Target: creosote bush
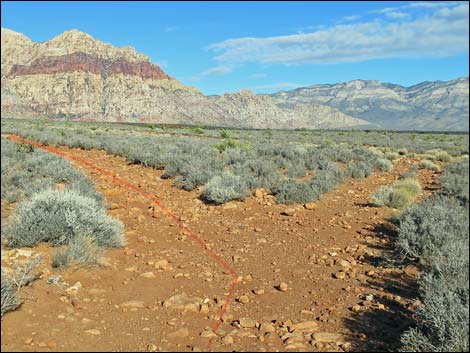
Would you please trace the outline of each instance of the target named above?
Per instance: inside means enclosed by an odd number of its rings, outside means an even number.
[[[402,209],[410,205],[414,202],[421,191],[421,187],[417,179],[407,178],[403,179],[400,179],[390,186],[384,186],[378,189],[372,196],[373,203],[377,206],[387,206],[395,208]]]
[[[98,264],[102,251],[101,247],[97,245],[94,237],[90,235],[79,235],[76,237],[71,239],[68,244],[56,251],[53,256],[52,263],[53,267],[67,267],[72,266],[77,268],[82,267],[94,266]]]
[[[419,163],[419,168],[423,169],[427,169],[433,171],[438,172],[440,171],[440,167],[436,164],[429,160],[424,160]]]
[[[247,194],[246,190],[246,186],[244,182],[241,177],[228,172],[226,172],[221,175],[218,175],[214,177],[204,186],[204,190],[202,196],[205,200],[218,204],[221,204],[231,200],[243,200]]]
[[[76,237],[82,234],[89,234],[93,236],[99,246],[106,247],[117,247],[124,244],[123,227],[121,222],[107,215],[104,208],[99,205],[94,199],[80,195],[77,191],[64,189],[63,191],[51,190],[42,191],[33,195],[30,200],[24,201],[17,206],[12,216],[7,232],[8,245],[13,247],[24,246],[34,246],[45,241],[54,245],[62,245],[66,244]]]

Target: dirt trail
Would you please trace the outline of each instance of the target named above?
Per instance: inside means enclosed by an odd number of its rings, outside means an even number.
[[[83,158],[152,193],[186,223],[238,273],[240,281],[212,348],[218,351],[247,350],[264,351],[283,350],[332,351],[357,350],[380,348],[383,343],[394,343],[404,326],[413,304],[412,269],[385,269],[377,265],[377,257],[388,243],[383,222],[391,209],[370,207],[369,194],[380,186],[392,183],[413,161],[402,158],[391,173],[375,173],[365,180],[350,180],[328,193],[310,211],[301,206],[291,207],[272,204],[269,197],[250,197],[244,202],[231,202],[221,206],[209,206],[198,200],[200,191],[187,192],[174,186],[173,181],[160,179],[162,172],[136,165],[130,165],[121,157],[111,156],[102,151],[86,151],[61,147],[58,150]],[[50,249],[43,246],[37,250],[45,253],[46,274],[23,293],[27,300],[19,311],[6,315],[2,321],[2,350],[15,351],[91,351],[206,350],[209,338],[233,279],[231,275],[212,259],[169,218],[147,199],[89,168],[76,166],[97,182],[97,188],[111,204],[110,214],[122,220],[125,225],[128,242],[127,247],[106,252],[106,266],[102,268],[58,271],[50,268]],[[53,274],[60,274],[70,285],[80,281],[81,287],[75,295],[45,281]],[[162,306],[170,297],[182,293],[201,299],[187,301],[186,310]],[[437,175],[428,171],[420,171],[420,180],[427,194],[432,192]],[[293,329],[290,320],[294,323],[315,321],[311,328],[317,336],[312,344],[311,332]],[[253,320],[243,320],[241,329],[233,321],[246,317],[265,324],[266,335],[253,327]],[[287,283],[288,291],[281,291],[276,287],[282,282]],[[371,294],[374,298],[367,302],[364,297]]]

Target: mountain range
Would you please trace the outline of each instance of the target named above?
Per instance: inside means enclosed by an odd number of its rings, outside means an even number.
[[[426,82],[410,87],[360,80],[330,85],[318,85],[272,94],[255,94],[248,90],[216,96],[205,96],[197,88],[185,85],[165,73],[158,65],[151,63],[148,57],[135,51],[132,47],[119,48],[95,39],[88,34],[75,30],[67,31],[48,41],[40,43],[34,42],[21,33],[1,28],[1,108],[2,118],[41,118],[95,121],[141,122],[175,124],[206,125],[245,128],[306,128],[311,129],[326,128],[380,128],[434,130],[468,130],[469,99],[468,94],[468,77],[446,82]]]

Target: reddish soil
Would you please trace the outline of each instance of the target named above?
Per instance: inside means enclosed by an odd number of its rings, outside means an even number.
[[[270,196],[250,197],[244,202],[230,202],[221,206],[206,205],[198,199],[200,191],[187,192],[174,186],[173,181],[159,179],[162,172],[136,165],[130,165],[121,157],[110,156],[102,151],[87,151],[59,147],[61,151],[83,158],[153,194],[175,213],[241,276],[234,295],[210,351],[285,351],[359,351],[379,349],[396,344],[402,331],[409,325],[415,299],[414,268],[387,268],[380,265],[382,251],[388,252],[391,232],[385,219],[392,212],[388,207],[377,208],[370,205],[370,194],[380,186],[390,184],[415,161],[403,157],[392,172],[375,173],[366,179],[347,181],[328,193],[309,210],[300,205],[288,206],[274,204]],[[77,164],[78,168],[97,182],[97,188],[113,206],[109,213],[124,222],[128,243],[126,247],[105,252],[107,264],[99,268],[57,270],[50,267],[51,249],[43,246],[33,250],[45,253],[42,278],[20,292],[25,301],[19,310],[6,314],[2,320],[1,349],[7,351],[189,351],[207,350],[210,333],[219,315],[233,277],[227,272],[155,205],[134,191],[129,190],[95,171]],[[208,299],[200,312],[178,310],[162,306],[162,302],[179,293]],[[251,318],[260,323],[273,323],[275,332],[263,334],[258,328],[239,328],[235,321],[244,317]],[[82,286],[75,295],[46,282],[49,276],[59,274],[71,285],[79,281]],[[424,189],[422,197],[434,191],[438,174],[420,169],[419,177]],[[313,333],[293,329],[293,323],[314,321]],[[124,302],[141,300],[140,308],[125,307]],[[157,270],[156,262],[167,259],[169,267]],[[276,287],[282,282],[287,283],[288,291],[281,291]],[[152,271],[155,278],[145,278],[139,275]],[[340,260],[348,260],[351,266],[342,268]],[[342,269],[345,275],[341,280],[334,277]],[[2,203],[2,213],[12,207]],[[374,295],[371,301],[364,298],[369,294]],[[323,333],[338,334],[331,338]]]

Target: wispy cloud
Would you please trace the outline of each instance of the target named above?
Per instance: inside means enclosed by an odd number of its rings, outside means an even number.
[[[156,62],[156,65],[160,66],[163,70],[164,69],[168,68],[169,64],[167,60],[163,59],[161,60]]]
[[[254,79],[259,79],[267,77],[268,76],[264,73],[257,73],[250,75],[249,78]]]
[[[352,15],[350,16],[346,16],[342,18],[342,21],[348,22],[355,21],[361,18],[361,16],[359,15]]]
[[[406,57],[445,57],[461,53],[468,52],[469,8],[468,3],[458,3],[453,6],[435,6],[432,12],[405,20],[403,16],[385,19],[378,18],[365,22],[336,25],[309,33],[262,38],[248,37],[231,39],[209,45],[208,49],[216,54],[215,59],[226,64],[247,62],[278,63],[289,65],[304,64],[328,64],[364,61],[372,59]],[[394,10],[384,9],[383,13],[398,12]]]
[[[164,28],[164,32],[167,33],[178,31],[181,28],[178,26],[168,26]]]
[[[194,76],[190,77],[190,80],[198,81],[207,77],[212,76],[218,76],[227,74],[233,71],[233,68],[229,66],[216,66],[208,69]]]
[[[409,18],[410,16],[411,15],[405,12],[391,11],[385,14],[388,18],[393,19],[400,19]]]

